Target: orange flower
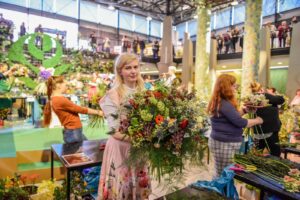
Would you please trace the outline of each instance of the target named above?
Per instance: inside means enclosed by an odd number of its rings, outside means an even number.
[[[162,123],[164,121],[164,117],[161,115],[157,115],[155,119],[156,124],[158,124],[158,125]]]

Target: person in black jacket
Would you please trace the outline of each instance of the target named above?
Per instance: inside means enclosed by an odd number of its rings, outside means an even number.
[[[270,152],[271,155],[280,157],[280,154],[279,137],[278,135],[281,127],[281,122],[279,118],[279,110],[278,106],[283,104],[285,100],[284,100],[283,96],[282,96],[271,94],[267,91],[267,92],[264,91],[262,87],[259,83],[254,82],[250,85],[252,92],[253,93],[264,94],[265,96],[269,101],[270,106],[269,106],[262,108],[257,109],[256,114],[263,119],[263,123],[261,126],[261,130],[258,126],[254,131],[254,139],[258,139],[258,143],[257,148],[262,150],[265,148],[269,148]]]

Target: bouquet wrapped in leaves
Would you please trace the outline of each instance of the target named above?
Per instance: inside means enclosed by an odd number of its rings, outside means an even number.
[[[97,92],[94,96],[93,94],[91,102],[93,108],[99,110],[100,110],[99,100],[105,95],[108,88],[108,87],[105,83],[101,83],[97,85]],[[88,126],[92,128],[99,128],[103,126],[104,122],[104,116],[94,115],[92,116],[91,117]]]
[[[127,117],[121,120],[120,131],[130,138],[132,146],[129,158],[128,163],[136,166],[139,162],[148,161],[152,174],[160,181],[162,176],[166,175],[170,178],[175,176],[181,175],[184,167],[185,160],[195,161],[197,163],[201,163],[207,143],[203,137],[201,132],[206,128],[205,110],[206,104],[201,102],[195,95],[195,92],[189,93],[186,91],[180,91],[173,88],[169,88],[160,84],[156,84],[154,90],[137,93],[131,97],[121,111],[121,113],[126,113]]]

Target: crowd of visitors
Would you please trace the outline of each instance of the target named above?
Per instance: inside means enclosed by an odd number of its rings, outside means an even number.
[[[244,27],[239,28],[234,26],[230,27],[226,32],[220,33],[216,33],[216,31],[212,31],[211,38],[217,40],[217,44],[218,54],[223,54],[234,53],[239,52],[243,50],[244,41],[244,37],[245,31]],[[290,46],[292,35],[292,31],[293,27],[298,21],[296,16],[293,16],[289,24],[287,21],[282,21],[278,24],[276,25],[271,23],[267,23],[263,26],[270,28],[271,48],[284,48]]]

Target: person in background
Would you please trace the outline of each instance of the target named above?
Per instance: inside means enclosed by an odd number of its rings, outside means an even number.
[[[160,46],[159,47],[159,42],[156,40],[153,45],[152,47],[153,57],[154,59],[158,59],[158,54]]]
[[[122,39],[122,52],[127,52],[129,47],[129,43],[128,45],[129,41],[127,37],[127,36],[124,35]]]
[[[171,87],[174,80],[176,77],[175,72],[176,74],[176,67],[174,66],[169,66],[168,71],[168,77],[165,83],[165,85],[170,87],[170,85]]]
[[[106,37],[104,41],[103,48],[104,48],[104,52],[109,53],[110,53],[110,41],[108,37]]]
[[[224,168],[233,162],[233,158],[234,154],[238,152],[240,148],[243,139],[242,135],[244,127],[251,127],[258,124],[262,124],[263,120],[259,117],[252,119],[247,119],[240,117],[245,113],[245,109],[239,110],[238,107],[238,103],[236,97],[236,87],[237,89],[236,79],[234,76],[227,74],[222,74],[217,78],[211,98],[208,105],[207,111],[210,116],[212,129],[211,134],[209,140],[209,147],[215,161],[215,174],[214,176],[215,178],[220,176]]]
[[[43,29],[41,24],[39,24],[38,27],[36,27],[34,32],[37,34],[35,42],[37,47],[38,45],[41,49],[42,48],[42,44],[43,42],[42,38],[43,34]]]
[[[260,150],[264,150],[265,148],[269,148],[270,152],[271,155],[279,157],[281,152],[280,150],[279,141],[279,134],[278,136],[281,126],[281,122],[279,116],[279,110],[278,106],[283,104],[285,100],[284,100],[283,96],[275,95],[269,93],[264,91],[264,90],[260,84],[256,82],[254,82],[250,84],[250,88],[253,94],[264,94],[265,98],[269,101],[270,106],[267,106],[262,108],[258,108],[255,114],[263,119],[263,124],[261,124],[261,130],[260,128],[256,129],[254,129],[254,139],[258,140],[258,143],[257,148]]]
[[[139,39],[137,36],[136,38],[133,42],[132,46],[133,50],[133,51],[136,55],[138,52]]]
[[[268,94],[275,95],[277,94],[277,92],[276,88],[272,87],[268,87],[270,88],[266,88],[268,89],[266,90]]]
[[[144,85],[146,90],[151,90],[153,86],[152,83],[150,76],[151,75],[144,75]]]
[[[291,107],[299,107],[299,114],[300,112],[300,88],[298,89],[297,89],[295,97],[293,99],[290,104]]]
[[[228,54],[229,53],[229,49],[231,45],[231,39],[230,30],[227,31],[227,32],[223,34],[223,39],[225,47],[225,54]]]
[[[104,151],[98,190],[98,200],[105,200],[109,199],[114,200],[134,200],[132,199],[141,200],[149,199],[151,191],[151,182],[147,166],[141,166],[129,167],[125,162],[128,158],[131,147],[130,138],[122,133],[121,125],[120,121],[126,117],[125,113],[120,113],[122,106],[128,101],[128,97],[133,94],[144,90],[144,83],[140,73],[139,58],[134,54],[124,53],[117,58],[115,64],[115,78],[114,85],[100,101],[100,105],[105,115],[110,132],[112,133],[109,137]]]
[[[145,43],[143,39],[139,41],[141,42],[139,43],[140,47],[140,57],[143,58],[144,57]]]
[[[95,31],[93,31],[90,35],[90,41],[91,47],[93,52],[96,52],[97,44],[97,38],[95,34]]]
[[[23,21],[20,27],[20,37],[24,36],[26,33],[26,29],[25,24]]]
[[[223,44],[223,39],[221,35],[217,35],[217,40],[216,38],[217,42],[217,44],[218,46],[217,45],[218,50],[218,54],[222,54]]]
[[[87,114],[103,116],[103,112],[100,110],[96,110],[84,107],[79,106],[75,104],[67,98],[64,95],[67,89],[67,83],[62,76],[51,76],[47,81],[47,91],[48,101],[44,109],[44,125],[49,126],[51,122],[52,116],[53,111],[58,117],[60,121],[64,128],[63,131],[63,138],[65,143],[81,142],[86,139],[82,131],[82,124],[79,117],[79,113],[83,114]]]
[[[243,50],[244,36],[245,32],[244,27],[244,25],[241,30],[239,32],[240,40],[239,41],[239,45],[242,50]]]
[[[286,39],[288,36],[288,32],[289,28],[286,21],[282,21],[280,26],[278,28],[278,33],[279,47],[281,48],[285,48],[286,46]]]

